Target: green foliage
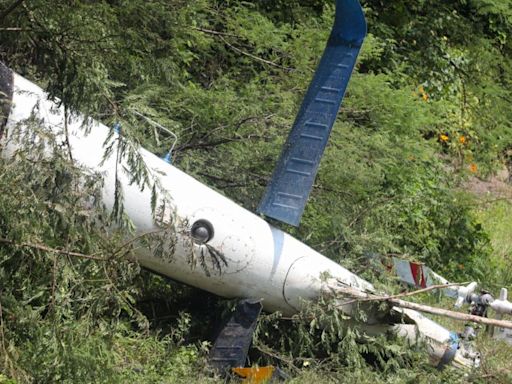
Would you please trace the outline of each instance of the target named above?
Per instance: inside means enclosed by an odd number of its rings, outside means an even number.
[[[392,371],[396,368],[410,364],[414,360],[418,361],[419,355],[415,355],[411,349],[409,354],[405,348],[400,348],[401,340],[391,340],[383,335],[376,337],[366,336],[362,330],[357,328],[353,320],[342,314],[331,301],[317,303],[307,303],[304,310],[301,314],[290,319],[271,315],[260,322],[255,338],[255,344],[271,362],[275,356],[271,355],[266,356],[264,351],[279,351],[282,355],[278,356],[283,363],[288,364],[291,368],[322,364],[327,368],[332,367],[358,370],[373,365],[380,368],[384,371]],[[287,322],[292,326],[282,326]]]
[[[262,353],[259,364],[279,364],[295,374],[292,383],[307,383],[312,381],[312,377],[316,377],[315,382],[326,383],[348,382],[377,383],[460,383],[467,382],[456,369],[450,368],[440,372],[430,365],[421,344],[412,346],[402,339],[388,335],[368,336],[358,324],[341,314],[332,301],[327,300],[319,303],[307,303],[306,309],[301,314],[290,319],[274,315],[267,316],[260,322],[255,338],[255,346]]]
[[[2,283],[0,291],[0,370],[18,382],[70,382],[125,382],[130,379],[139,382],[154,382],[163,378],[171,383],[185,376],[191,379],[195,373],[192,368],[200,356],[202,345],[183,345],[183,337],[189,332],[188,319],[185,314],[177,319],[174,331],[162,337],[150,332],[148,319],[136,306],[136,301],[141,292],[137,281],[140,270],[138,265],[124,257],[130,251],[131,243],[124,241],[132,234],[123,227],[114,228],[111,214],[107,212],[101,199],[102,178],[74,165],[60,145],[52,139],[52,133],[35,121],[27,121],[32,133],[27,137],[13,132],[11,138],[17,137],[25,143],[23,150],[17,151],[9,161],[0,159],[0,276]],[[144,355],[137,354],[138,350],[145,350]]]
[[[512,288],[512,276],[507,272],[510,271],[512,259],[512,239],[510,235],[510,230],[512,223],[512,205],[509,200],[488,201],[482,200],[477,208],[477,213],[478,217],[481,221],[483,228],[489,233],[492,246],[494,251],[493,256],[489,261],[492,265],[491,268],[495,271],[495,278],[490,281],[494,289],[498,289],[504,287]]]
[[[379,281],[368,266],[367,254],[398,255],[421,261],[454,280],[479,279],[489,284],[509,282],[494,271],[510,266],[508,250],[495,259],[491,252],[502,249],[492,221],[503,209],[475,217],[472,199],[458,191],[461,181],[474,174],[483,177],[512,162],[511,95],[512,71],[511,0],[412,1],[364,0],[370,30],[333,132],[300,228],[285,228],[314,248],[373,281]],[[173,154],[173,163],[253,211],[260,199],[327,39],[334,11],[332,0],[284,1],[129,0],[53,2],[38,0],[22,2],[0,20],[0,59],[25,76],[42,84],[70,110],[81,110],[111,125],[120,121],[124,139],[109,143],[109,152],[130,159],[134,181],[154,191],[156,208],[158,188],[133,151],[140,144],[163,156],[175,140],[136,114],[140,112],[179,136]],[[131,229],[122,211],[122,190],[117,191],[119,206],[107,213],[99,200],[100,179],[70,164],[66,155],[56,150],[53,157],[41,161],[21,152],[14,163],[2,161],[0,176],[0,236],[9,241],[0,245],[2,371],[20,381],[93,382],[101,369],[105,382],[196,380],[193,370],[202,347],[182,344],[202,328],[184,313],[170,324],[152,324],[163,333],[157,336],[148,329],[148,313],[136,297],[168,295],[177,301],[189,297],[179,290],[167,290],[159,279],[139,274],[139,268],[122,257],[130,252],[116,252]],[[321,371],[327,382],[461,382],[453,372],[438,373],[428,368],[421,357],[398,341],[370,340],[362,345],[355,342],[363,336],[354,329],[348,330],[336,313],[315,309],[292,322],[276,319],[260,325],[260,346],[268,355],[278,353],[290,367],[302,368],[305,382]],[[161,234],[146,242],[156,252],[164,253]],[[0,11],[9,8],[13,1],[0,0]],[[112,220],[128,224],[112,232]],[[322,323],[311,323],[309,316],[322,317]],[[67,251],[103,260],[67,255]],[[368,354],[379,363],[368,364]],[[39,150],[35,142],[30,152]]]

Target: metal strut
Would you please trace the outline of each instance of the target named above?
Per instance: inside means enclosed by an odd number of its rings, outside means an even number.
[[[319,164],[328,140],[359,52],[367,31],[365,18],[358,0],[337,0],[335,20],[327,45],[313,79],[306,94],[290,134],[285,144],[270,183],[257,211],[267,216],[295,226],[298,226],[318,170]]]

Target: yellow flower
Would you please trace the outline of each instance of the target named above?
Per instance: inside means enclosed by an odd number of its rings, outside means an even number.
[[[463,135],[462,134],[459,138],[459,143],[461,144],[465,144],[466,142],[467,141],[465,136]]]
[[[469,167],[469,168],[472,173],[476,173],[478,169],[477,165],[475,163],[471,163]]]
[[[449,136],[445,135],[446,134],[441,134],[439,137],[439,139],[443,142],[448,142],[449,140]]]
[[[419,86],[418,90],[419,94],[421,97],[425,102],[429,100],[429,96],[427,92],[425,90],[423,86]]]

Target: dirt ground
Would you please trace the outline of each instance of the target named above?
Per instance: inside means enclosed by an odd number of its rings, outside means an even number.
[[[473,177],[464,183],[464,189],[471,192],[480,197],[485,198],[487,197],[496,198],[512,199],[512,183],[508,183],[509,177],[509,170],[503,169],[493,176],[485,180],[483,180],[477,177]]]

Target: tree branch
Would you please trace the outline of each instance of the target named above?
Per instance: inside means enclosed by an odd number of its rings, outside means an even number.
[[[286,67],[280,65],[271,61],[267,60],[244,51],[234,46],[225,40],[223,37],[224,36],[240,38],[242,37],[233,34],[212,30],[196,27],[192,27],[192,29],[208,34],[212,35],[217,36],[230,48],[236,52],[266,64],[282,69],[289,71],[294,70],[294,68]]]
[[[33,30],[28,28],[14,27],[7,27],[3,28],[0,28],[0,31],[19,31],[17,32],[25,31],[29,31]]]
[[[0,22],[1,22],[12,12],[26,0],[16,0],[6,9],[0,13]]]
[[[169,228],[159,228],[159,229],[147,232],[142,233],[133,237],[129,239],[118,247],[113,253],[114,257],[116,255],[124,249],[126,248],[137,241],[145,237],[148,237],[156,234],[163,233],[169,230]]]
[[[503,328],[512,329],[512,322],[503,320],[491,319],[483,317],[457,312],[415,303],[413,303],[398,299],[392,299],[388,301],[398,306],[405,308],[416,310],[420,312],[428,313],[432,314],[451,318],[460,321],[469,321],[482,324],[500,327]]]
[[[288,71],[292,71],[295,69],[290,67],[285,67],[274,62],[267,60],[244,51],[236,47],[228,42],[221,36],[218,37],[230,48],[236,52],[251,58],[255,60],[263,63],[269,65]]]
[[[44,245],[24,242],[25,243],[17,243],[11,240],[3,238],[0,238],[0,243],[7,244],[19,248],[29,248],[39,250],[46,252],[50,252],[59,254],[72,256],[87,259],[99,261],[107,261],[107,259],[91,255],[59,249],[52,248]]]
[[[245,140],[257,140],[266,139],[266,137],[254,134],[250,134],[246,136],[237,136],[226,138],[221,138],[215,141],[207,142],[187,143],[177,147],[175,150],[177,152],[181,152],[189,150],[207,149],[229,143],[235,142],[239,142]]]
[[[384,301],[402,308],[412,309],[417,311],[441,316],[451,318],[460,321],[467,321],[504,328],[512,329],[512,322],[503,320],[492,319],[453,311],[434,307],[422,304],[414,303],[399,299],[398,297],[412,296],[414,294],[422,293],[432,289],[436,289],[440,287],[444,288],[455,285],[461,285],[459,284],[448,284],[446,285],[433,286],[418,291],[392,296],[383,296],[366,293],[350,287],[344,287],[338,286],[332,289],[332,293],[339,293],[353,297],[355,301]],[[340,306],[348,304],[343,302]]]
[[[424,293],[434,290],[439,289],[443,289],[456,286],[461,286],[469,284],[469,282],[465,282],[461,283],[454,283],[435,285],[420,289],[415,291],[410,292],[406,292],[399,294],[390,296],[377,296],[379,295],[371,296],[366,297],[368,298],[360,299],[361,298],[350,300],[352,301],[344,302],[342,305],[350,304],[355,302],[372,301],[381,301],[383,297],[387,299],[396,299],[404,297],[408,297],[413,296]]]
[[[241,38],[240,36],[233,34],[219,31],[213,30],[197,27],[191,27],[191,29],[195,30],[208,34],[220,36],[228,36],[237,38]]]

